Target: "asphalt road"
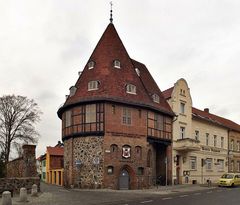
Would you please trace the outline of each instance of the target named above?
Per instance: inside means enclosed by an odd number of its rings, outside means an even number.
[[[188,193],[182,193],[165,196],[157,197],[151,197],[147,198],[149,199],[132,201],[127,203],[121,204],[117,203],[113,203],[110,205],[160,205],[158,204],[165,205],[183,205],[181,204],[188,205],[239,205],[240,203],[240,187],[236,188],[237,187],[233,188],[218,188],[211,190],[207,190]]]

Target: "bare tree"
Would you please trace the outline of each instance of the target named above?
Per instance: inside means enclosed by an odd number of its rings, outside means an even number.
[[[36,143],[39,135],[35,128],[35,123],[39,122],[41,112],[37,104],[33,100],[23,96],[7,95],[3,95],[5,96],[0,97],[0,147],[4,155],[5,164],[9,161],[9,156],[11,151],[12,145],[16,146],[16,144],[29,143]]]

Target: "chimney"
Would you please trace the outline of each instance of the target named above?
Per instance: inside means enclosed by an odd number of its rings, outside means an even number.
[[[209,112],[209,108],[204,108],[204,112],[210,113]]]

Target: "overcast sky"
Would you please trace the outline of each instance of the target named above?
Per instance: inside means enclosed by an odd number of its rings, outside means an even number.
[[[190,88],[194,106],[200,109],[209,108],[211,112],[240,123],[240,68],[240,0],[120,0],[113,2],[113,22],[130,56],[146,65],[162,91],[172,86],[180,78],[185,78]],[[37,148],[37,155],[44,153],[47,146],[54,146],[61,137],[61,122],[56,113],[59,107],[65,100],[65,95],[69,93],[70,86],[74,85],[78,77],[78,72],[82,70],[101,36],[109,22],[109,0],[4,0],[0,0],[0,95],[13,94],[26,96],[35,100],[43,112],[42,118],[37,128],[41,135]]]

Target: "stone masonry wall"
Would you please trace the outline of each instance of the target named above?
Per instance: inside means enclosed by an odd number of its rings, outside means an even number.
[[[72,143],[70,144],[67,139],[64,143],[64,153],[65,167],[65,171],[68,176],[72,175],[72,185],[82,188],[98,188],[102,187],[103,181],[103,137],[95,136],[91,136],[89,137],[84,137],[74,138]],[[73,143],[73,156],[72,160],[70,154],[72,150],[72,145]],[[99,161],[99,165],[98,162],[96,162]]]
[[[33,184],[36,184],[38,187],[38,191],[40,191],[40,181],[39,177],[26,177],[24,178],[0,178],[0,193],[2,193],[4,191],[8,190],[14,193],[19,193],[20,189],[20,188],[25,187],[30,194],[31,189]]]
[[[24,167],[23,162],[24,164],[23,159],[24,158],[20,158],[16,159],[12,161],[10,161],[7,165],[7,177],[22,177],[23,175],[23,171]]]

